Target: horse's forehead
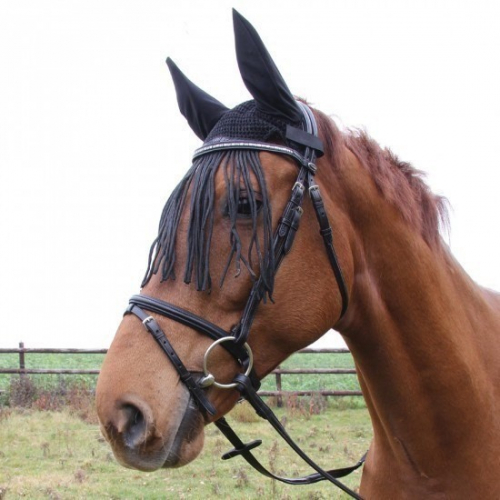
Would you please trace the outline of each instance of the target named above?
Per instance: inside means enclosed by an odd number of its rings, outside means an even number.
[[[260,160],[264,175],[267,188],[270,194],[281,187],[291,186],[295,179],[298,171],[294,160],[285,156],[274,153],[264,152],[259,152]],[[226,175],[223,168],[218,168],[215,178],[215,191],[217,196],[222,195],[227,191],[227,182]],[[250,170],[249,177],[251,185],[254,190],[260,190],[261,188],[254,173]],[[240,182],[240,187],[244,187],[244,181],[241,177]]]
[[[288,180],[293,178],[294,181],[297,176],[298,169],[296,162],[287,156],[268,152],[261,152],[260,155],[262,166],[270,180],[283,181]]]

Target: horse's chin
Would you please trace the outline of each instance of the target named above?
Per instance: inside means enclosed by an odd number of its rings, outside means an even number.
[[[164,468],[169,468],[182,467],[195,459],[200,453],[204,444],[204,420],[199,410],[193,404],[191,400],[186,411],[177,432],[173,443],[169,451],[166,459],[162,466]]]
[[[163,434],[157,428],[153,431],[146,441],[139,446],[132,446],[118,436],[110,434],[109,430],[103,433],[111,444],[115,457],[124,467],[149,472],[164,468],[174,468],[184,466],[196,458],[202,450],[204,442],[204,421],[202,415],[190,399],[185,410],[176,427]]]

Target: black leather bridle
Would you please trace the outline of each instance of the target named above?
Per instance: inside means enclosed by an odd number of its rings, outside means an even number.
[[[223,417],[214,422],[235,448],[221,457],[225,460],[240,455],[258,471],[268,477],[290,484],[310,484],[327,479],[354,498],[362,498],[337,480],[360,467],[364,462],[366,453],[355,466],[327,471],[323,470],[300,449],[288,434],[272,411],[257,394],[260,383],[253,369],[252,353],[247,341],[257,308],[264,295],[264,284],[261,277],[254,283],[239,322],[231,331],[227,332],[211,322],[175,305],[142,294],[132,296],[125,314],[132,314],[139,318],[163,350],[178,372],[181,381],[185,384],[201,411],[212,416],[216,415],[216,411],[206,395],[206,389],[212,385],[225,389],[236,389],[254,408],[258,414],[269,422],[300,457],[317,472],[301,478],[285,478],[277,476],[265,469],[250,451],[261,444],[261,439],[244,444]],[[303,129],[287,126],[287,139],[300,146],[304,153],[290,147],[246,140],[223,140],[206,144],[194,152],[194,159],[216,151],[243,149],[273,152],[294,158],[298,164],[299,172],[290,197],[274,234],[275,272],[291,249],[303,210],[302,205],[304,194],[308,191],[314,208],[329,261],[335,277],[342,300],[341,318],[348,308],[348,290],[334,249],[332,231],[319,189],[314,179],[316,171],[315,158],[323,154],[322,144],[318,136],[316,121],[310,108],[303,103],[297,102],[303,114]],[[203,363],[204,375],[200,379],[186,368],[157,322],[148,312],[159,314],[191,328],[209,337],[214,341],[205,354]],[[207,360],[211,351],[217,345],[222,345],[237,361],[245,372],[237,375],[231,384],[221,384],[209,373]]]

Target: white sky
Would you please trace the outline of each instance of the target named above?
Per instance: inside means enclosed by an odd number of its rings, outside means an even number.
[[[0,9],[0,347],[15,346],[23,339],[27,346],[106,347],[110,343],[130,295],[137,292],[145,268],[149,246],[155,235],[160,214],[168,195],[189,166],[191,154],[198,142],[178,111],[173,87],[164,60],[169,54],[192,80],[231,107],[249,98],[236,68],[230,7],[235,7],[256,26],[292,91],[350,126],[364,126],[373,137],[425,172],[434,191],[447,196],[452,206],[451,248],[470,275],[484,286],[500,289],[500,248],[498,214],[500,206],[500,62],[500,8],[495,1],[299,1],[131,1],[125,0],[3,1]]]

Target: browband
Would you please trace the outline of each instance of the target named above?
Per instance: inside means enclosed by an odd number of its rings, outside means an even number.
[[[263,142],[242,140],[234,141],[221,141],[217,140],[216,142],[210,142],[199,148],[195,152],[193,156],[193,160],[211,152],[226,150],[256,150],[276,153],[286,155],[291,157],[298,161],[300,165],[305,167],[313,173],[317,172],[315,164],[292,148]]]

